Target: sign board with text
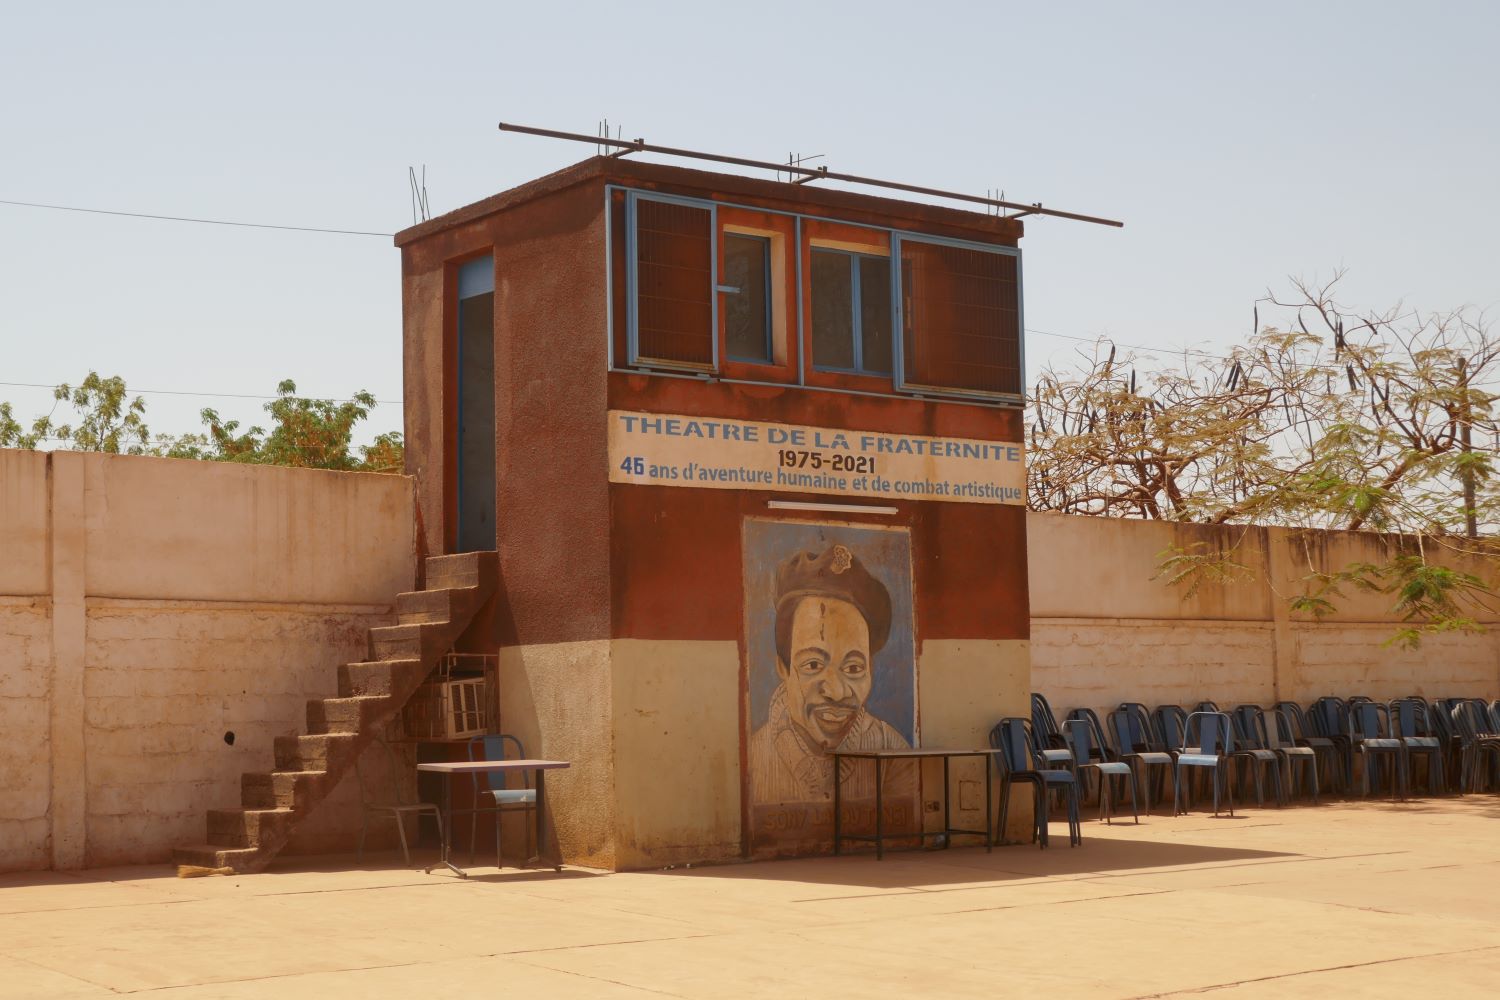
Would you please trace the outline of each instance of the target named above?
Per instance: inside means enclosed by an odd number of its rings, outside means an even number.
[[[708,417],[612,410],[608,414],[609,480],[614,483],[827,494],[885,500],[914,500],[1023,505],[1025,501],[1025,471],[1022,444]]]

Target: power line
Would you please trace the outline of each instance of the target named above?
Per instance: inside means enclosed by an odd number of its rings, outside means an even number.
[[[1119,347],[1155,353],[1187,354],[1218,361],[1228,360],[1227,356],[1193,348],[1179,347],[1174,348],[1133,344],[1117,341],[1106,335],[1088,337],[1058,333],[1031,328],[1026,328],[1026,333],[1092,344],[1102,340]]]
[[[42,209],[181,222],[278,230],[391,238],[395,234],[387,233],[301,226],[280,225],[249,222],[162,215],[156,214],[59,205],[0,199],[0,204]]]
[[[131,395],[142,394],[218,398],[250,399],[267,401],[287,398],[317,400],[327,399],[332,400],[339,397],[320,396],[300,394],[289,397],[273,395],[244,394],[220,392],[177,390],[136,389],[127,387],[127,393]],[[0,386],[44,389],[54,391],[60,383],[48,384],[0,381]],[[403,400],[375,400],[379,404],[402,406]]]

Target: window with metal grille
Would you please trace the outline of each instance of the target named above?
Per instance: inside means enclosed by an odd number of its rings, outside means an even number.
[[[713,256],[714,219],[711,208],[638,197],[634,202],[634,329],[633,361],[661,363],[676,367],[713,368],[715,358]]]
[[[899,242],[901,262],[902,342],[902,388],[923,388],[989,395],[1021,396],[1020,302],[1018,257],[1009,253],[901,238]]]

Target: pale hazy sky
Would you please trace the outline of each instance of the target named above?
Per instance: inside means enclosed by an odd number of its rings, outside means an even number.
[[[604,116],[652,142],[771,159],[823,152],[831,169],[977,193],[1000,187],[1013,199],[1125,220],[1125,230],[1036,218],[1024,239],[1029,366],[1078,346],[1037,331],[1165,346],[1221,346],[1249,332],[1252,299],[1291,276],[1350,269],[1343,298],[1377,308],[1402,300],[1421,308],[1500,305],[1500,257],[1491,231],[1500,212],[1500,5],[1489,3],[859,3],[295,3],[0,3],[0,199],[232,220],[390,232],[412,223],[406,168],[425,164],[433,212],[445,212],[584,157],[589,147],[496,132],[501,119],[590,133]],[[344,396],[363,387],[387,402],[401,399],[399,257],[390,240],[115,218],[0,205],[0,383],[77,381],[91,367],[143,389],[268,395],[287,376],[310,394]],[[147,395],[153,430],[195,431],[204,404],[249,422],[261,416],[256,401]],[[25,417],[47,406],[47,392],[0,385]],[[399,405],[380,406],[369,432],[400,428]]]

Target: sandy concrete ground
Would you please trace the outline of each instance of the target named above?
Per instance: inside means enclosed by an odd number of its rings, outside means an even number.
[[[1237,818],[1153,816],[1139,826],[1086,824],[1084,847],[1071,850],[1058,823],[1052,847],[954,850],[767,863],[637,874],[476,870],[473,879],[406,871],[397,862],[288,864],[265,875],[178,880],[164,867],[0,876],[0,997],[84,998],[137,993],[163,998],[512,996],[519,997],[993,997],[1000,995],[1133,998],[1213,992],[1228,997],[1494,997],[1500,987],[1500,795],[1394,804],[1385,801],[1243,811]]]

